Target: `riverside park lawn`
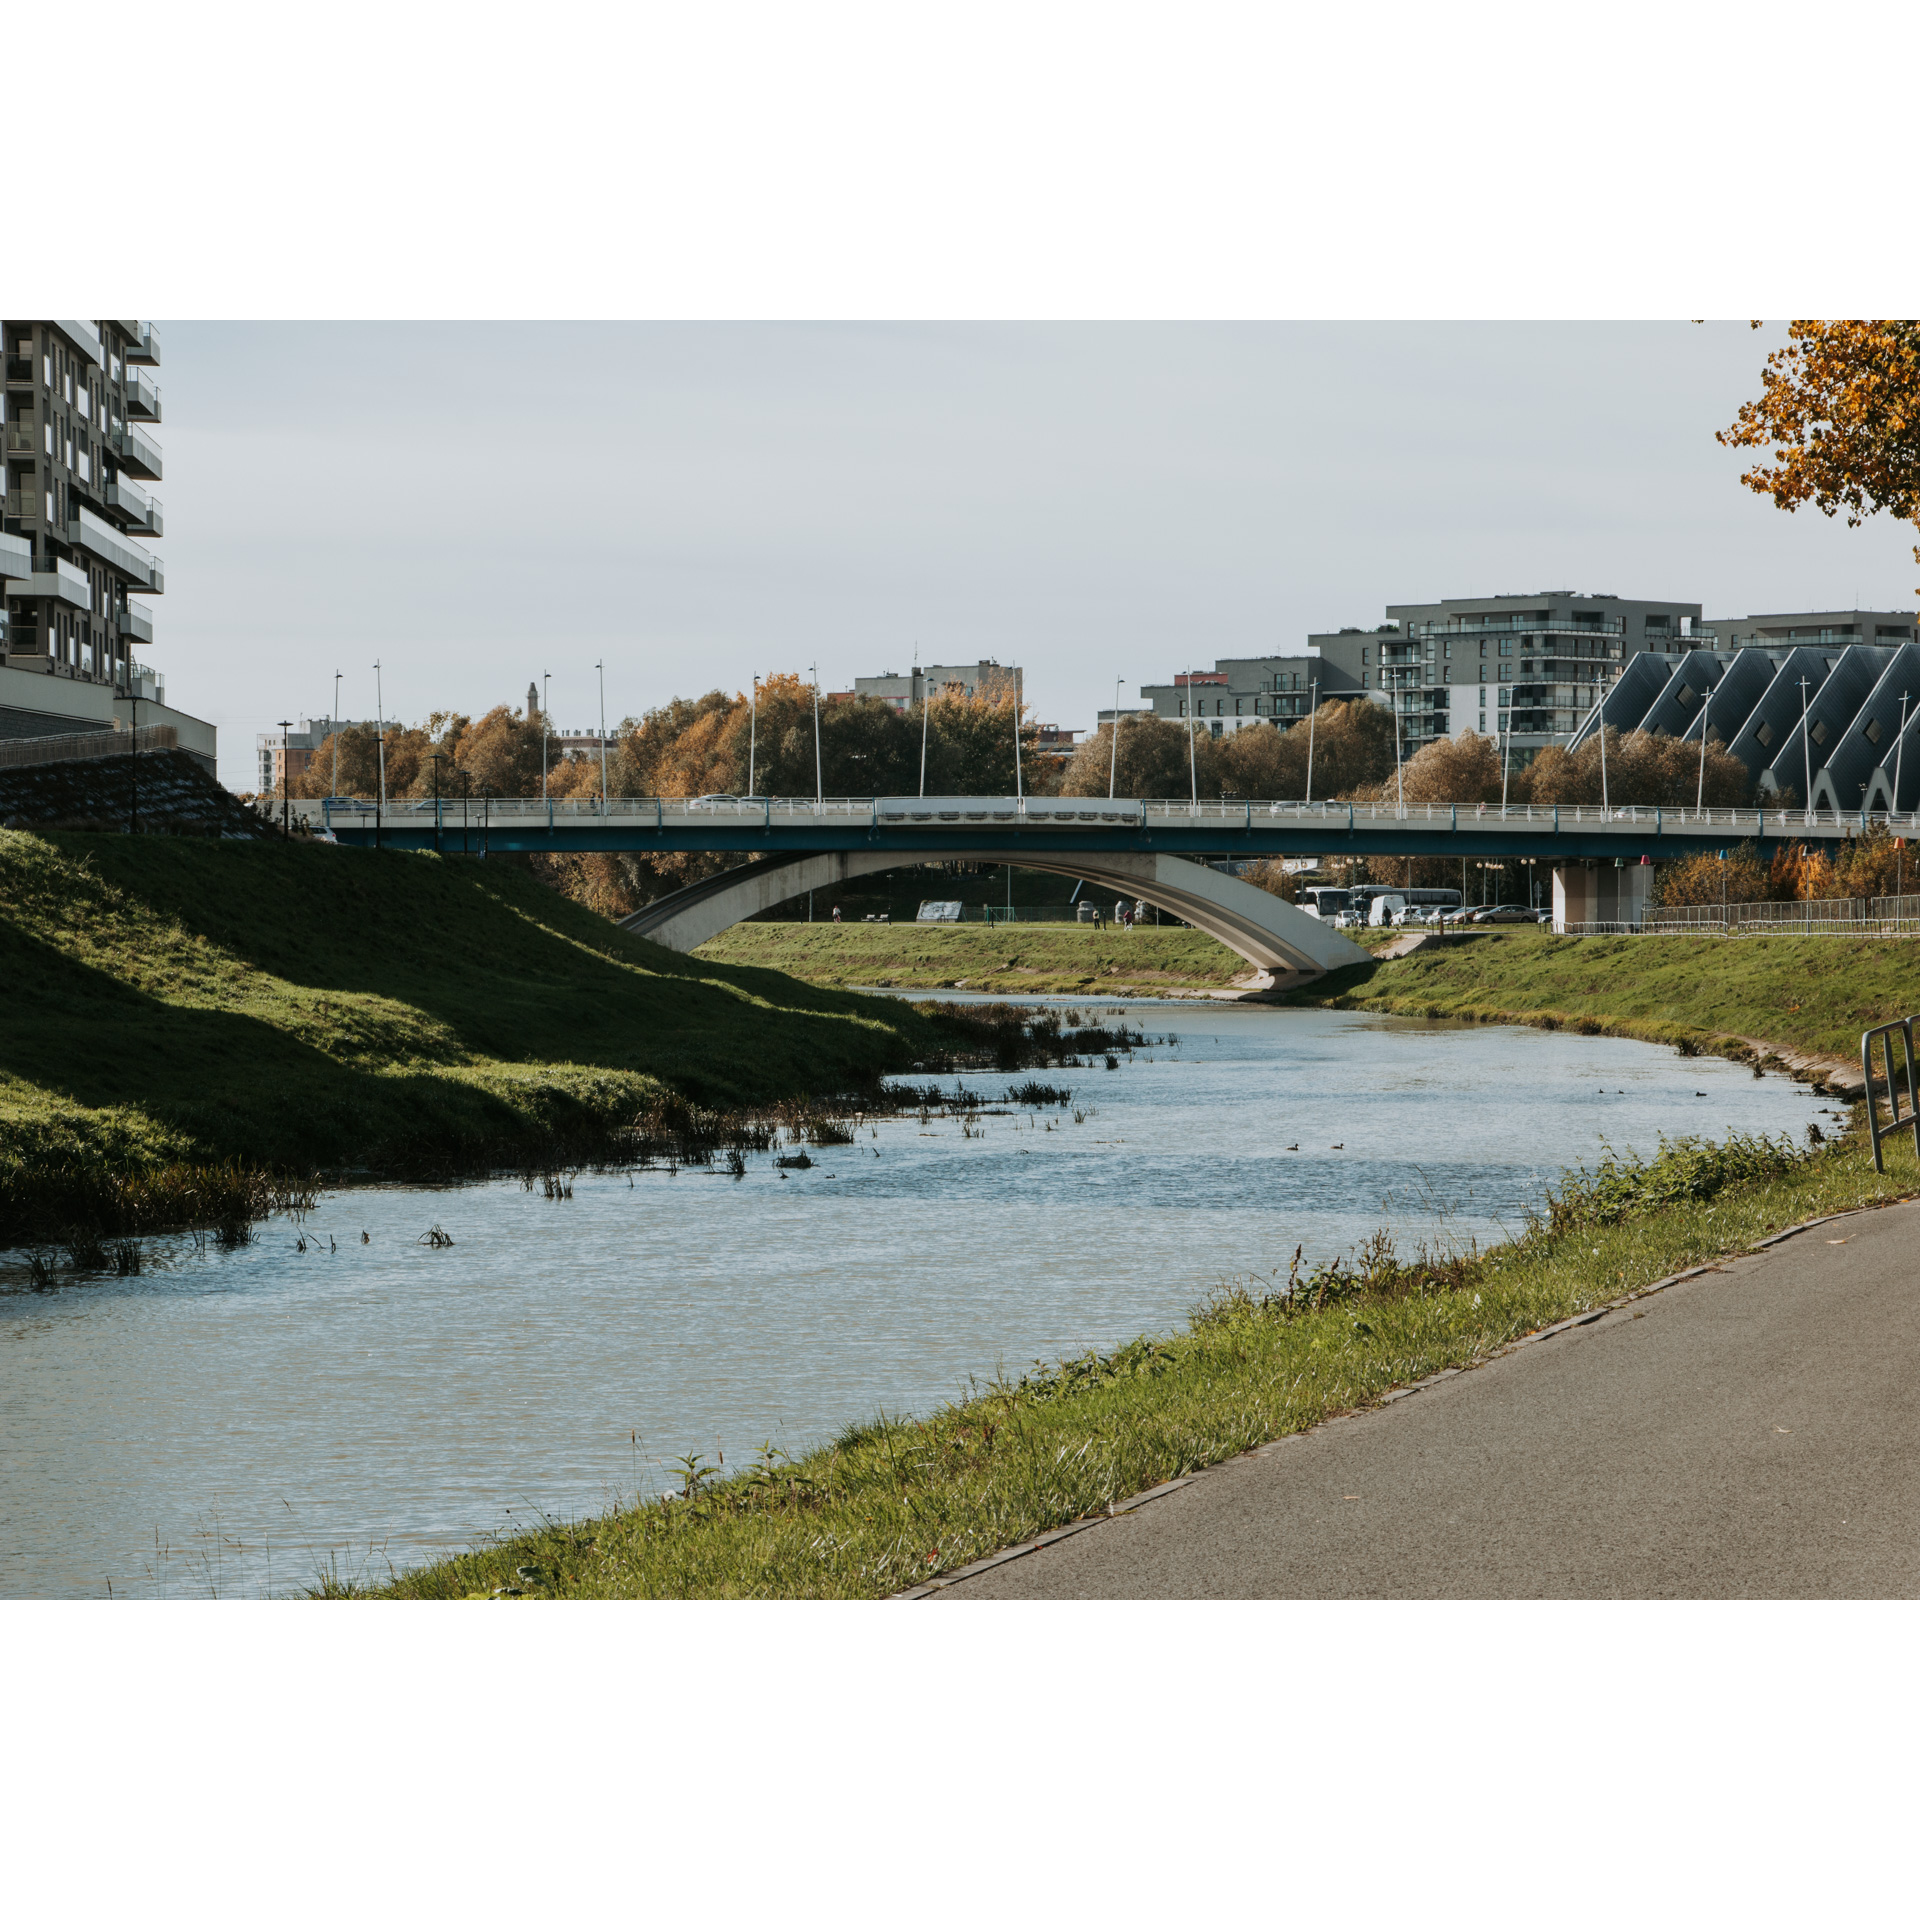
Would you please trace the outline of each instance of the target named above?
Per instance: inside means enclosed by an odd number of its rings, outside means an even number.
[[[1153,996],[1227,989],[1237,980],[1252,986],[1255,970],[1206,934],[1188,928],[1142,927],[1123,931],[1107,923],[1043,922],[1023,925],[754,922],[736,925],[696,949],[700,959],[773,968],[817,985],[969,990],[994,993]]]

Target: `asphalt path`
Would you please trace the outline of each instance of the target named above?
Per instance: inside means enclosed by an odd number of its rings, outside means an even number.
[[[1174,1493],[928,1596],[939,1600],[1143,1598],[1718,1598],[1908,1597],[1920,1592],[1920,1203],[1844,1217],[1360,1415],[1345,1417],[1198,1477]]]

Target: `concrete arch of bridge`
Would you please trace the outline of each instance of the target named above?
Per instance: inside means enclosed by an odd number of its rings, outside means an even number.
[[[1009,863],[1003,852],[945,853],[944,858],[1026,868],[1109,885],[1190,922],[1280,984],[1284,976],[1309,977],[1366,959],[1366,952],[1321,920],[1244,881],[1186,858],[1165,854],[1031,855]],[[625,930],[686,953],[735,923],[808,892],[903,865],[920,864],[911,855],[894,852],[837,852],[771,858],[734,868],[656,902],[620,923]]]

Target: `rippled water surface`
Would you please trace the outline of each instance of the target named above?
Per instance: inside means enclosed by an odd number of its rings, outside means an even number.
[[[322,1251],[297,1252],[294,1222],[265,1223],[254,1246],[225,1253],[178,1235],[147,1242],[144,1273],[30,1292],[16,1254],[0,1267],[0,1592],[19,1595],[297,1592],[331,1556],[343,1572],[401,1566],[541,1512],[575,1515],[665,1484],[674,1455],[744,1464],[762,1442],[798,1450],[873,1412],[933,1405],[977,1377],[1173,1326],[1216,1283],[1344,1249],[1388,1220],[1408,1243],[1445,1231],[1486,1241],[1538,1200],[1556,1172],[1612,1144],[1651,1151],[1662,1133],[1803,1129],[1819,1103],[1786,1081],[1628,1041],[1232,1006],[1132,1004],[1125,1017],[1178,1044],[1151,1048],[1117,1071],[1050,1071],[1086,1114],[983,1118],[966,1138],[959,1120],[889,1122],[783,1180],[762,1155],[741,1181],[700,1172],[582,1175],[564,1203],[510,1180],[444,1190],[377,1188],[333,1192],[301,1225]],[[1010,1077],[988,1073],[964,1084],[998,1094]],[[453,1236],[451,1249],[421,1244],[434,1225]]]

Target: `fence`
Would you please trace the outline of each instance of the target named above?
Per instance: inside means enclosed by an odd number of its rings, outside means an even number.
[[[1920,935],[1920,893],[1913,896],[1890,896],[1660,908],[1649,908],[1637,929],[1604,923],[1606,931],[1722,937],[1838,935],[1848,937],[1908,937]],[[1567,931],[1601,931],[1603,923],[1584,923]]]
[[[110,729],[0,741],[0,768],[23,767],[96,759],[139,752],[144,753],[174,750],[178,745],[178,731],[173,725],[148,725],[135,730]]]
[[[1864,1099],[1876,1172],[1885,1172],[1881,1143],[1884,1138],[1908,1126],[1914,1131],[1916,1152],[1920,1154],[1920,1084],[1917,1080],[1912,1016],[1863,1031],[1861,1041]],[[1891,1116],[1884,1127],[1880,1124],[1874,1094],[1873,1067],[1873,1042],[1880,1039]],[[1903,1118],[1900,1108],[1900,1079],[1905,1078],[1909,1110]],[[1902,1052],[1898,1071],[1895,1063],[1893,1037],[1900,1035]]]

